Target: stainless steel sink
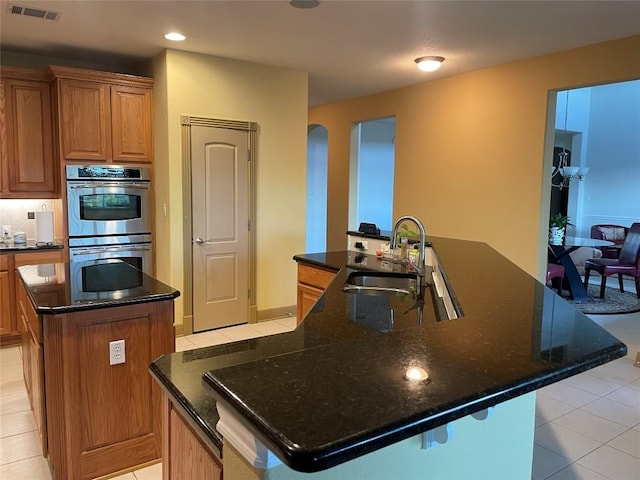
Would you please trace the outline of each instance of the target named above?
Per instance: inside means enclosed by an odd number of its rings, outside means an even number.
[[[347,279],[343,287],[343,292],[365,294],[373,294],[377,295],[383,293],[399,295],[415,295],[418,283],[418,274],[404,273],[372,272],[353,272]]]

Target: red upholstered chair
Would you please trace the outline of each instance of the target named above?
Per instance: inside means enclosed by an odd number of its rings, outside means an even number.
[[[600,224],[591,226],[591,238],[611,241],[615,243],[615,246],[611,246],[597,247],[603,252],[603,258],[618,258],[623,243],[630,228],[618,225]]]
[[[546,282],[547,284],[554,279],[560,279],[557,281],[558,287],[558,295],[561,295],[562,289],[562,280],[564,277],[564,268],[562,265],[551,263],[547,263]]]
[[[590,274],[592,270],[596,271],[602,276],[600,294],[600,298],[604,297],[607,276],[618,274],[620,291],[624,293],[623,282],[623,275],[628,275],[634,277],[637,297],[640,298],[640,223],[634,223],[629,229],[621,250],[618,259],[603,258],[586,260],[585,265],[585,277],[584,281],[585,287],[587,287]]]

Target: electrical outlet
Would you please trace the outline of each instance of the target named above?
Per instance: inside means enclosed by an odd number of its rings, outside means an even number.
[[[27,219],[35,219],[35,212],[33,212],[29,211],[31,212],[27,212]]]
[[[359,250],[364,250],[365,252],[368,248],[368,242],[363,240],[359,240],[355,242],[354,247],[355,248]]]
[[[113,341],[109,342],[110,365],[113,365],[125,363],[125,340],[123,339],[121,340]]]

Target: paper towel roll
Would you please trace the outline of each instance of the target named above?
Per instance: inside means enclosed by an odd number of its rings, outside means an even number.
[[[52,211],[35,211],[36,229],[36,243],[39,244],[53,243],[54,239],[54,220]]]

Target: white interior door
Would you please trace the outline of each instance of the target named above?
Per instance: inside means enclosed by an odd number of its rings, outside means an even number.
[[[247,322],[249,313],[249,224],[249,156],[247,132],[223,128],[193,126],[191,133],[192,184],[193,332],[202,331]]]

